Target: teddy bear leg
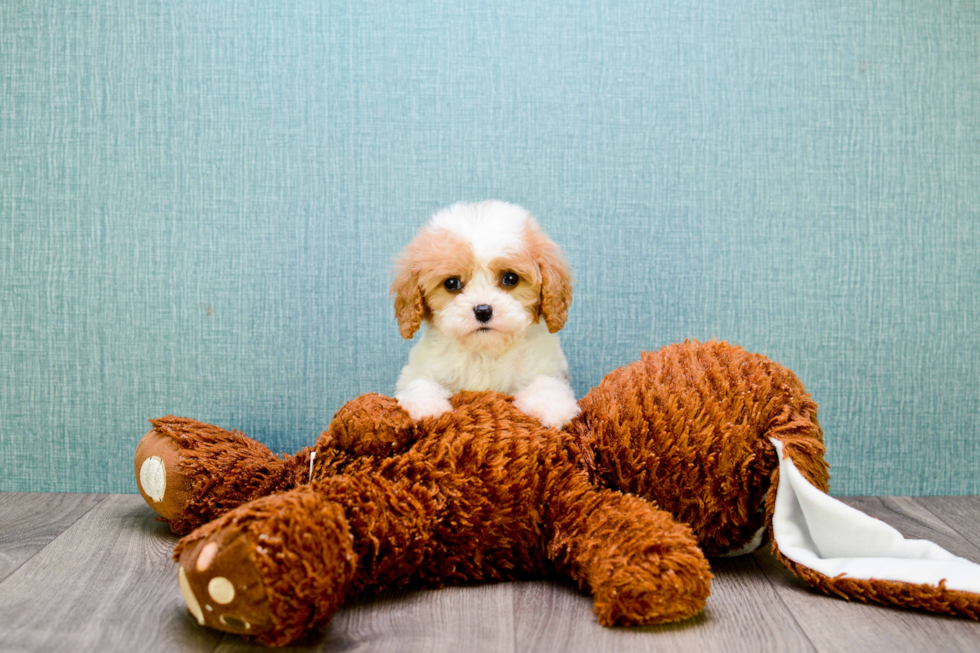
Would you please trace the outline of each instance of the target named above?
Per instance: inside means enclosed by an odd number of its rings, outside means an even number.
[[[601,490],[582,494],[557,513],[549,553],[558,570],[568,574],[582,586],[592,590],[598,620],[604,626],[654,624],[683,620],[701,611],[711,590],[709,566],[688,527],[674,521],[670,515],[638,497],[609,490]]]
[[[353,540],[343,508],[309,485],[291,491],[258,499],[237,508],[192,533],[178,543],[174,555],[179,564],[179,582],[188,610],[199,623],[222,631],[255,637],[266,645],[281,646],[296,640],[314,628],[326,624],[346,596],[355,571],[357,557],[353,550]]]
[[[135,467],[137,486],[144,499],[170,526],[175,533],[184,534],[249,500],[275,492],[286,490],[307,479],[308,449],[284,458],[276,457],[268,448],[236,431],[230,432],[211,425],[184,418],[168,417],[150,420],[154,428],[143,437],[136,450]]]
[[[332,477],[244,504],[180,540],[174,554],[180,565],[179,580],[188,609],[200,624],[224,631],[253,636],[268,645],[282,646],[327,623],[345,597],[371,586],[376,589],[402,585],[413,578],[422,579],[437,504],[428,492],[405,479],[390,481],[372,472]]]

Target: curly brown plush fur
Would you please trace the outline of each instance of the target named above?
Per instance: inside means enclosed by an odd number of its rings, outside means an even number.
[[[826,594],[849,600],[853,599],[863,602],[951,615],[980,621],[980,601],[975,593],[947,589],[943,580],[936,586],[872,579],[858,579],[839,576],[831,578],[797,563],[784,556],[774,541],[772,548],[773,555],[798,577]]]
[[[540,577],[559,571],[595,593],[597,615],[604,625],[665,622],[685,618],[701,610],[709,592],[710,570],[689,529],[641,498],[593,486],[583,465],[577,441],[565,433],[544,428],[513,406],[511,398],[491,393],[463,393],[453,398],[453,412],[417,424],[391,417],[403,412],[392,399],[371,394],[344,407],[318,445],[312,484],[241,506],[182,539],[175,552],[192,586],[204,597],[214,570],[199,571],[194,563],[205,541],[224,542],[230,531],[253,542],[249,559],[237,564],[257,568],[266,588],[271,628],[259,633],[251,606],[234,605],[236,621],[252,625],[244,630],[270,645],[286,644],[310,627],[325,624],[346,594],[413,583],[427,586]],[[392,455],[358,454],[341,447],[372,450],[388,448],[414,429],[418,437],[407,450]],[[351,549],[329,545],[308,533],[350,533]],[[330,589],[306,589],[305,578],[330,579]],[[364,436],[359,440],[335,439],[332,434],[357,432]],[[208,625],[225,626],[214,612],[204,615]],[[352,560],[356,562],[349,577],[337,572]]]
[[[304,481],[303,470],[308,461],[310,448],[305,448],[293,456],[277,457],[265,446],[237,431],[229,431],[190,419],[167,416],[149,420],[154,428],[142,441],[136,455],[138,478],[141,462],[151,455],[161,456],[165,461],[179,462],[181,473],[172,477],[169,485],[173,486],[162,503],[154,502],[139,484],[141,494],[169,523],[174,533],[186,533],[235,507],[253,499],[289,489]]]
[[[766,521],[760,509],[769,490],[771,472],[777,467],[777,458],[768,437],[777,437],[800,464],[800,469],[817,488],[827,491],[829,479],[821,430],[816,417],[817,407],[793,373],[764,357],[724,343],[687,343],[668,346],[655,353],[643,353],[640,361],[614,371],[581,400],[582,415],[569,427],[582,443],[587,463],[599,484],[648,498],[691,527],[706,555],[717,555],[745,545]]]
[[[704,555],[740,549],[772,520],[779,461],[769,437],[778,440],[805,478],[826,492],[828,473],[815,405],[793,373],[765,358],[721,342],[668,346],[610,374],[580,402],[581,415],[562,431],[546,428],[514,407],[512,398],[493,393],[462,393],[452,398],[453,411],[414,423],[392,398],[369,394],[345,404],[313,448],[281,458],[238,433],[178,418],[156,419],[137,456],[137,477],[143,460],[155,454],[165,459],[168,485],[177,497],[158,504],[143,494],[179,534],[198,527],[175,548],[187,605],[202,625],[252,636],[269,645],[284,645],[326,622],[347,597],[360,591],[414,584],[432,586],[566,574],[593,594],[599,622],[606,625],[652,624],[688,618],[702,609],[709,593],[710,571]],[[875,601],[893,589],[861,581],[854,587],[788,566],[823,590]],[[976,596],[925,595],[918,607],[967,614],[980,604]]]

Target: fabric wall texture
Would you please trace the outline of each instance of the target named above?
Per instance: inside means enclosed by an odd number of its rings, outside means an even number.
[[[565,250],[577,274],[577,292],[563,340],[578,394],[643,351],[688,338],[720,338],[769,355],[797,372],[820,406],[835,494],[980,494],[980,10],[974,1],[712,0],[696,3],[473,0],[438,2],[139,2],[132,0],[25,2],[0,2],[0,491],[135,491],[131,456],[151,417],[172,413],[244,430],[279,451],[310,444],[344,401],[368,391],[390,392],[411,344],[400,339],[387,294],[391,259],[433,210],[457,200],[501,198],[527,206]]]

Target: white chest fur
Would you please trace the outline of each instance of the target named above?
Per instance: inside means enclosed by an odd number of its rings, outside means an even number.
[[[426,330],[418,343],[411,351],[408,365],[403,369],[396,388],[401,390],[414,380],[422,378],[436,382],[451,392],[492,390],[508,394],[515,394],[527,386],[540,375],[567,378],[567,362],[561,350],[558,336],[550,333],[544,324],[532,324],[521,338],[504,351],[496,352],[467,351],[454,339],[433,330]]]

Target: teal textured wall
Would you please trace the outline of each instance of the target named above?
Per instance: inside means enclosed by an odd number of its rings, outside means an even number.
[[[134,491],[130,458],[149,417],[173,412],[244,430],[280,451],[309,444],[344,401],[367,391],[390,392],[411,344],[400,340],[387,297],[389,261],[431,211],[457,200],[496,197],[526,205],[565,249],[577,273],[578,290],[563,341],[579,394],[643,350],[692,337],[725,339],[769,355],[795,370],[821,406],[836,494],[980,493],[980,14],[974,1],[719,0],[699,3],[474,1],[434,3],[126,1],[28,3],[7,0],[0,10],[0,490]]]

